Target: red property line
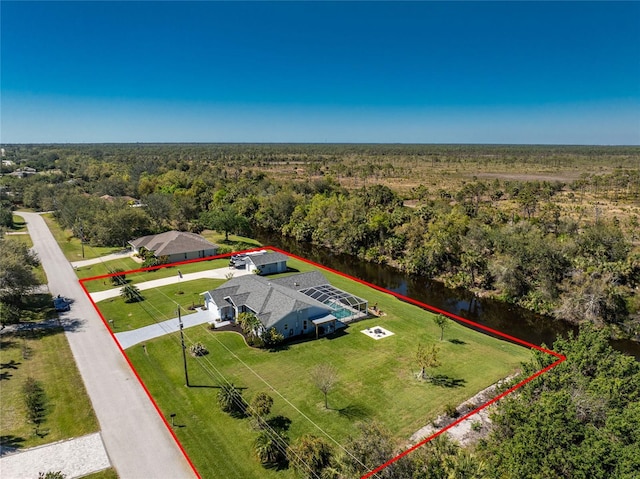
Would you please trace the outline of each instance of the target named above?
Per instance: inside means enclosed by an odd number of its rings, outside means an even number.
[[[119,272],[88,278],[80,279],[80,284],[96,310],[138,380],[196,475],[201,478],[180,442],[140,377],[115,337],[114,333],[109,329],[105,319],[86,288],[84,282],[108,278],[118,275],[158,270],[169,266],[173,267],[198,262],[226,258],[234,254],[254,252],[264,249],[279,252],[303,262],[338,275],[384,293],[389,294],[403,301],[408,302],[426,310],[443,315],[449,318],[508,340],[553,356],[557,358],[555,362],[535,373],[443,428],[362,476],[361,479],[368,479],[403,457],[407,455],[478,412],[493,404],[522,386],[555,367],[566,360],[565,356],[545,348],[536,345],[443,310],[346,274],[299,256],[290,253],[276,247],[266,246],[236,252],[145,268],[123,272]]]

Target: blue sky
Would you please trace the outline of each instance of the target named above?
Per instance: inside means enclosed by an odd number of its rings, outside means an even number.
[[[16,2],[0,1],[1,34],[0,135],[1,143],[50,142],[366,142],[449,143],[640,144],[640,2],[58,2]]]

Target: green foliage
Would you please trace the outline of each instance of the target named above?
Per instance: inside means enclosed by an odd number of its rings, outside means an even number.
[[[11,209],[0,206],[0,227],[11,228],[13,225],[13,215]]]
[[[45,473],[44,472],[40,472],[38,476],[38,479],[66,479],[67,477],[68,476],[60,471],[49,471]]]
[[[417,374],[417,379],[429,379],[431,376],[427,374],[427,369],[439,367],[441,363],[439,359],[439,348],[435,345],[425,346],[419,343],[417,349],[415,356],[415,360],[420,370]]]
[[[272,327],[264,333],[261,337],[263,341],[264,346],[269,349],[276,349],[283,343],[285,339],[284,335],[279,332],[274,328]]]
[[[0,301],[0,324],[5,325],[19,323],[21,315],[21,310],[17,307],[15,305]]]
[[[26,410],[26,417],[28,422],[34,425],[34,433],[38,435],[39,426],[45,421],[47,412],[46,410],[47,400],[46,394],[42,385],[40,382],[31,377],[28,377],[23,386],[24,402]]]
[[[433,318],[434,323],[438,326],[441,332],[440,339],[441,342],[443,340],[444,332],[450,325],[450,319],[445,316],[441,314],[436,314]]]
[[[113,276],[111,276],[110,280],[113,285],[116,286],[122,286],[126,284],[127,283],[126,279],[126,275],[124,274],[124,270],[120,269],[121,268],[117,268],[113,270],[113,273],[118,273]]]
[[[34,273],[33,268],[39,264],[36,254],[30,251],[25,244],[0,237],[0,300],[10,303],[15,304],[24,296],[33,290],[39,283]]]
[[[221,410],[235,417],[244,417],[247,409],[247,405],[242,395],[242,390],[239,389],[232,384],[225,384],[220,387],[217,397],[217,400]]]
[[[632,478],[640,468],[640,436],[632,429],[637,423],[640,406],[640,364],[631,357],[616,352],[607,344],[607,332],[584,327],[577,336],[558,340],[554,345],[554,350],[566,355],[566,361],[520,389],[519,393],[504,400],[494,418],[495,429],[484,447],[483,455],[495,477],[551,477]],[[526,365],[525,373],[529,374],[549,362],[549,358],[537,354],[533,361]]]
[[[320,477],[325,469],[329,467],[332,461],[333,455],[333,451],[331,445],[324,439],[320,437],[312,435],[303,435],[294,442],[290,447],[288,453],[289,463],[301,477],[312,479]]]
[[[240,214],[234,206],[230,205],[224,205],[219,207],[214,207],[214,209],[203,213],[200,217],[201,224],[207,228],[214,230],[225,232],[225,242],[229,242],[229,233],[243,234],[248,228],[248,220],[244,216]]]
[[[122,297],[126,303],[131,303],[143,301],[144,299],[138,287],[132,284],[126,284],[120,291],[120,297]]]
[[[284,468],[287,464],[287,451],[289,439],[287,435],[284,431],[276,430],[271,430],[265,429],[260,432],[254,443],[254,450],[257,457],[263,466],[268,467],[275,467]]]
[[[196,342],[189,347],[189,351],[192,356],[195,357],[200,357],[208,354],[209,352],[207,348],[200,342]]]

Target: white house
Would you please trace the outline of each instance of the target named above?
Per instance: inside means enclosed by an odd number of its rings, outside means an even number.
[[[288,257],[282,253],[276,252],[269,252],[265,250],[258,251],[231,256],[230,266],[240,269],[246,268],[250,272],[256,272],[261,275],[266,275],[287,272],[287,263]]]
[[[286,338],[307,334],[315,332],[316,336],[334,332],[339,321],[345,323],[352,319],[364,317],[367,313],[367,301],[361,299],[331,286],[320,272],[315,271],[273,279],[266,278],[256,275],[247,275],[231,279],[217,289],[203,293],[205,304],[211,315],[214,322],[227,321],[235,321],[239,313],[248,312],[255,314],[265,330],[274,328]]]

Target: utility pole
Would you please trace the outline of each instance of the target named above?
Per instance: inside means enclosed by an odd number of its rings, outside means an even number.
[[[183,362],[184,366],[185,380],[186,386],[189,387],[189,383],[187,366],[186,357],[186,349],[184,341],[183,330],[183,324],[181,318],[181,310],[178,304],[178,317],[180,333],[182,350]]]
[[[83,225],[81,221],[80,226],[81,245],[82,253],[82,258],[85,258],[84,243],[84,238]]]

